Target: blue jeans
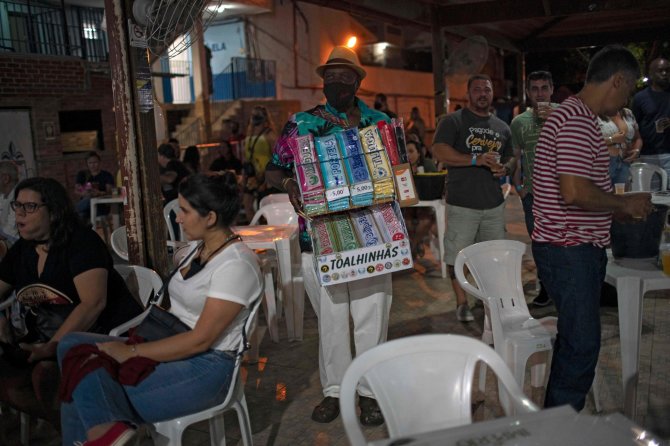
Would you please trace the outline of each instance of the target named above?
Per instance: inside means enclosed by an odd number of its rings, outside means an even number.
[[[227,394],[235,364],[235,358],[231,353],[215,350],[210,350],[186,359],[162,363],[145,379],[136,386],[125,386],[118,383],[102,367],[87,375],[81,380],[73,393],[73,402],[61,404],[61,420],[63,445],[71,446],[74,442],[86,440],[86,432],[94,426],[111,422],[122,421],[137,425],[142,423],[162,421],[198,412],[221,403]],[[123,341],[126,339],[87,333],[72,333],[63,337],[58,346],[59,365],[69,349],[79,344],[90,344],[115,340]]]
[[[524,213],[525,222],[529,236],[531,236],[534,229],[534,217],[532,209],[534,200],[532,193],[527,193],[521,200]]]
[[[569,404],[578,411],[584,407],[586,396],[593,382],[601,342],[600,303],[601,287],[605,277],[607,261],[605,249],[588,244],[566,247],[557,246],[546,243],[533,242],[532,249],[539,276],[556,306],[558,313],[558,333],[554,346],[551,370],[545,401],[545,408]]]
[[[610,176],[612,185],[619,183],[628,183],[629,178],[630,174],[630,163],[624,162],[620,156],[610,156],[609,171]]]

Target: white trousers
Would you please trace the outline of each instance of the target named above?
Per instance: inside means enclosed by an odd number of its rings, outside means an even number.
[[[302,253],[302,270],[306,292],[318,318],[319,342],[319,370],[324,397],[339,397],[341,383],[345,372],[352,361],[349,320],[353,320],[354,345],[356,354],[360,354],[386,341],[390,309],[392,298],[391,274],[388,274],[326,287],[321,286],[315,271],[312,253]],[[372,392],[365,383],[361,382],[358,388],[358,393],[363,396],[372,396]]]

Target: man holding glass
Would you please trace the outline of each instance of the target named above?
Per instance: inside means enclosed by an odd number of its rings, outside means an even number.
[[[539,137],[534,165],[533,182],[535,227],[532,234],[533,252],[539,276],[558,309],[558,335],[554,346],[551,370],[545,401],[546,408],[567,404],[579,411],[585,406],[585,398],[593,382],[601,341],[600,310],[600,294],[606,271],[607,259],[605,248],[610,242],[611,217],[621,218],[646,219],[653,209],[649,193],[613,195],[609,172],[609,155],[597,119],[598,114],[613,114],[629,100],[639,73],[639,66],[634,56],[623,46],[607,46],[594,55],[589,64],[584,87],[578,94],[567,99],[549,116]]]
[[[532,213],[533,199],[532,179],[536,145],[544,124],[551,113],[558,105],[550,102],[553,91],[553,82],[551,73],[547,71],[536,71],[529,74],[526,81],[526,93],[531,106],[524,112],[515,117],[511,122],[512,142],[516,164],[518,168],[512,180],[522,202],[527,230],[529,235],[534,231],[534,218]],[[535,306],[542,307],[551,304],[551,300],[545,289],[540,282],[540,291],[538,295],[532,302]]]

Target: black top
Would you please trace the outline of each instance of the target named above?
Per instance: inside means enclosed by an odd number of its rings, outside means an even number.
[[[234,170],[236,174],[240,174],[242,170],[242,164],[240,160],[234,157],[228,160],[223,157],[219,157],[212,162],[209,168],[210,171],[218,172],[219,171]]]
[[[165,203],[177,198],[178,194],[178,187],[182,180],[190,174],[190,172],[182,162],[176,159],[174,159],[169,161],[165,167],[160,169],[161,174],[171,171],[175,172],[177,175],[173,182],[162,187],[162,191]]]
[[[479,155],[491,151],[499,153],[503,162],[513,155],[511,140],[511,131],[507,124],[495,116],[480,116],[467,109],[461,109],[448,115],[439,121],[435,133],[433,143],[446,143],[459,152],[470,155]],[[447,183],[447,203],[456,206],[480,210],[491,209],[500,205],[504,200],[501,190],[499,179],[494,177],[490,169],[482,166],[448,166],[449,171]]]
[[[90,182],[92,187],[100,191],[105,192],[108,184],[114,187],[115,181],[113,175],[107,171],[101,170],[98,174],[94,176],[90,174],[89,170],[83,170],[78,173],[76,179],[76,183],[83,186]]]
[[[32,303],[27,322],[32,333],[39,333],[42,340],[48,340],[55,332],[64,320],[81,301],[73,280],[77,275],[95,268],[104,268],[108,271],[107,286],[107,304],[94,326],[89,331],[99,333],[107,333],[113,328],[129,320],[141,312],[142,308],[132,295],[121,277],[113,267],[113,262],[105,244],[93,230],[81,227],[73,233],[68,244],[61,248],[51,248],[47,257],[41,277],[37,273],[38,256],[34,244],[23,239],[17,240],[0,263],[0,280],[13,286],[22,301],[19,291],[28,285],[43,284],[55,289],[55,293],[41,289],[31,289],[30,296]],[[60,294],[65,295],[71,302],[57,296]]]

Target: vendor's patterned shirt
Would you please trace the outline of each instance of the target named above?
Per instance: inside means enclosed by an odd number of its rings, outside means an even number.
[[[317,106],[309,110],[292,115],[284,127],[275,145],[271,162],[275,166],[287,170],[293,175],[294,155],[291,150],[289,142],[290,138],[310,133],[315,137],[326,136],[350,127],[345,113],[341,113],[328,104]],[[389,117],[382,112],[369,108],[359,99],[355,97],[355,102],[361,113],[361,117],[358,128],[364,128],[383,120],[389,122]],[[311,251],[311,241],[307,232],[304,220],[300,217],[300,243],[303,251]]]

